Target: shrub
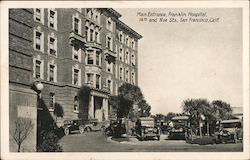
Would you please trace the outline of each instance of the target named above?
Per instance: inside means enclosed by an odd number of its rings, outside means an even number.
[[[46,131],[42,133],[42,143],[38,146],[37,151],[40,152],[62,152],[62,148],[58,143],[59,138],[57,136],[53,131],[47,131],[46,133]]]

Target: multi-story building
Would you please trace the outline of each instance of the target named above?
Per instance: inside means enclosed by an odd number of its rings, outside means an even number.
[[[17,151],[17,144],[13,138],[14,134],[19,134],[15,131],[18,129],[23,132],[17,125],[21,123],[19,118],[28,118],[32,121],[33,129],[28,136],[26,140],[22,143],[21,147],[21,151],[36,151],[36,138],[37,132],[36,128],[37,118],[37,93],[31,89],[31,84],[33,81],[32,73],[33,71],[32,67],[33,65],[33,50],[32,46],[33,42],[33,13],[32,9],[10,9],[9,12],[9,138],[10,136],[9,143],[10,151]]]
[[[120,20],[121,15],[113,9],[107,8],[86,8],[64,9],[51,9],[35,8],[33,11],[34,24],[33,33],[33,47],[34,51],[33,58],[33,75],[34,81],[38,80],[42,81],[44,88],[41,94],[44,102],[52,116],[57,106],[62,107],[64,114],[61,120],[81,118],[95,118],[101,121],[109,118],[109,112],[110,108],[108,103],[109,95],[118,95],[118,88],[124,82],[137,85],[138,81],[138,41],[142,36],[129,27]],[[88,108],[80,108],[78,101],[77,92],[82,85],[87,85],[91,88],[89,104]]]
[[[110,108],[108,100],[110,96],[118,94],[118,89],[124,82],[138,85],[138,41],[142,36],[129,27],[120,20],[121,14],[110,8],[79,8],[69,9],[36,8],[32,9],[11,9],[9,16],[9,47],[10,107],[10,133],[15,128],[15,119],[22,116],[32,118],[34,128],[30,137],[29,145],[27,150],[35,150],[36,144],[34,140],[42,124],[47,127],[48,123],[55,122],[58,124],[64,120],[82,118],[82,119],[95,118],[101,121],[111,118],[112,108]],[[89,106],[81,108],[79,105],[79,98],[77,93],[82,85],[86,85],[90,87]],[[39,93],[32,90],[34,82],[38,81],[43,84],[43,90]],[[13,139],[10,138],[10,142],[14,144]],[[56,113],[59,109],[60,115]],[[13,152],[15,147],[11,146]]]

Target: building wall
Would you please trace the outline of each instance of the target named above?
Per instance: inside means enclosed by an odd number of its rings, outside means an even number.
[[[101,77],[99,90],[94,86],[90,86],[92,91],[97,92],[104,98],[108,97],[110,95],[118,95],[118,87],[122,85],[125,81],[125,78],[120,79],[119,66],[122,66],[123,70],[123,78],[125,75],[125,69],[127,68],[129,72],[129,79],[126,83],[132,83],[131,78],[131,71],[134,71],[135,76],[133,84],[138,85],[138,65],[137,40],[141,38],[138,34],[126,25],[120,22],[119,18],[121,15],[112,9],[92,9],[88,8],[76,9],[41,9],[37,11],[34,7],[32,17],[34,21],[33,30],[29,35],[32,35],[32,43],[31,48],[33,56],[32,63],[30,66],[34,71],[30,70],[26,73],[32,72],[31,77],[31,81],[40,81],[44,84],[44,88],[41,94],[43,102],[43,106],[50,117],[55,122],[60,125],[64,119],[89,118],[88,108],[82,108],[78,111],[74,111],[74,99],[79,89],[83,85],[87,85],[87,73],[99,74]],[[87,54],[91,49],[95,52],[100,52],[101,65],[87,64]],[[135,64],[128,63],[123,60],[119,61],[119,46],[123,47],[125,55],[125,50],[129,51],[129,56],[134,52]],[[54,105],[61,106],[63,110],[63,117],[59,117],[55,116],[55,109],[50,109],[51,97],[52,92],[54,95]],[[124,34],[124,39],[126,35],[135,41],[133,50],[131,47],[131,43],[125,45],[125,39],[123,42],[119,42],[118,37],[118,31],[122,31]],[[93,29],[99,33],[99,41],[90,42],[90,29],[87,37],[86,32],[86,26]],[[51,42],[50,41],[49,36],[56,39],[56,54],[51,54],[49,48]],[[77,85],[73,84],[73,75],[74,69],[79,69],[79,82]],[[55,76],[52,82],[49,78],[50,71],[49,66],[51,64],[55,65]],[[41,50],[36,49],[37,34],[36,31],[41,32]],[[41,61],[41,67],[40,77],[36,77],[36,61]],[[77,34],[74,30],[75,22],[75,17],[79,20],[78,25],[80,26]],[[53,12],[55,22],[54,27],[50,27],[51,11]],[[75,59],[73,53],[73,47],[78,48],[78,59]],[[107,46],[108,40],[108,35],[112,40],[112,46],[110,50]],[[112,72],[109,72],[107,68],[107,61],[111,63]],[[107,28],[110,21],[112,25],[112,30]],[[110,81],[110,91],[106,90]],[[37,20],[37,14],[40,14],[40,20]]]
[[[33,127],[30,134],[28,136],[23,142],[21,146],[21,151],[36,151],[36,144],[37,108],[37,94],[30,88],[32,81],[32,76],[33,70],[32,68],[33,64],[32,51],[33,37],[32,39],[33,31],[33,18],[31,9],[10,9],[9,12],[9,120],[10,146],[9,150],[12,152],[17,152],[17,145],[12,136],[16,128],[16,123],[20,122],[19,118],[28,118],[31,120]]]

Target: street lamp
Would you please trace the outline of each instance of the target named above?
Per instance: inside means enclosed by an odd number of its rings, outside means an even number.
[[[38,93],[38,108],[36,109],[41,110],[42,110],[41,102],[42,98],[41,95],[41,91],[42,91],[44,87],[42,83],[40,82],[42,81],[37,81],[33,82],[33,85],[32,86],[34,90]]]
[[[39,143],[40,145],[42,139],[41,138],[41,133],[40,135],[42,124],[41,124],[42,122],[40,116],[41,118],[41,112],[39,112],[43,110],[42,105],[42,98],[41,91],[42,91],[44,87],[42,83],[40,82],[42,81],[35,81],[34,83],[33,81],[31,88],[35,91],[36,91],[38,95],[37,96],[37,102],[38,100],[37,107],[37,146],[39,146]]]

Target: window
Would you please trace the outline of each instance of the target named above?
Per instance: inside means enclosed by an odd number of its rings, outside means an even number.
[[[124,49],[120,48],[120,57],[119,58],[121,62],[123,60],[122,56],[123,58],[123,50]]]
[[[130,71],[126,70],[125,77],[125,81],[128,82],[129,82],[129,78],[128,80],[129,76],[129,72]]]
[[[37,31],[36,32],[36,42],[35,40],[36,44],[35,42],[35,47],[37,50],[41,50],[41,41],[42,33],[41,33]]]
[[[107,82],[107,86],[110,92],[111,90],[111,80],[108,80]]]
[[[119,41],[122,42],[123,37],[121,33],[119,36]]]
[[[123,69],[124,68],[120,67],[119,76],[120,74],[120,80],[124,79],[123,78]]]
[[[107,37],[107,46],[110,51],[111,49],[111,37]]]
[[[96,65],[100,66],[100,53],[96,52]]]
[[[55,73],[55,66],[50,64],[49,67],[49,81],[55,81],[55,75],[54,77]]]
[[[44,9],[40,8],[35,8],[34,11],[34,20],[43,24],[44,24]]]
[[[131,74],[131,83],[134,84],[135,84],[135,76],[133,71]]]
[[[49,22],[49,27],[54,28],[55,28],[56,25],[55,24],[56,21],[55,20],[56,15],[55,11],[51,10],[49,10],[49,18],[48,16]]]
[[[72,51],[73,49],[72,53],[73,51],[73,59],[76,60],[80,60],[80,56],[79,58],[80,54],[80,49],[78,47],[74,46],[72,46]]]
[[[92,29],[90,29],[90,41],[92,42],[94,39],[94,30]]]
[[[135,65],[135,58],[133,53],[131,56],[131,64],[134,65]]]
[[[93,85],[94,81],[94,78],[92,73],[88,73],[87,76],[87,84]]]
[[[106,26],[108,30],[112,31],[112,25],[111,18],[108,18],[107,21],[107,26]]]
[[[87,64],[94,64],[94,58],[93,51],[92,51],[88,53],[87,54]]]
[[[43,79],[44,78],[43,73],[44,75],[44,65],[43,60],[40,60],[40,58],[34,58],[33,61],[33,76],[34,78]]]
[[[95,20],[96,21],[98,22],[99,17],[96,13]]]
[[[125,60],[128,64],[129,61],[128,56],[129,58],[129,54],[127,50],[125,56]]]
[[[107,71],[111,73],[113,72],[113,63],[109,63],[107,60],[106,63]]]
[[[50,93],[49,96],[49,110],[54,110],[55,102],[55,94],[54,93]]]
[[[89,27],[87,26],[85,26],[85,35],[87,42],[88,40],[88,33]]]
[[[100,88],[100,75],[96,75],[96,88]]]
[[[126,38],[125,44],[128,45],[128,40],[130,39]]]
[[[35,20],[40,21],[41,21],[41,9],[37,8],[35,10]]]
[[[134,41],[132,41],[131,44],[131,48],[134,49]]]
[[[78,69],[74,69],[73,82],[74,85],[79,85],[79,70]]]
[[[99,36],[99,33],[97,32],[95,32],[95,41],[98,42],[100,41],[98,41],[99,37],[98,39]]]
[[[44,34],[41,30],[41,27],[39,26],[37,27],[35,27],[37,28],[33,30],[33,49],[37,51],[44,52]]]
[[[78,18],[74,18],[74,33],[75,31],[78,35],[79,33],[79,26],[80,28],[79,23],[79,19]]]
[[[35,78],[41,78],[41,61],[37,60],[35,60]]]
[[[79,104],[78,97],[76,95],[74,98],[74,106],[73,110],[75,111],[79,111]]]
[[[56,39],[52,37],[49,37],[49,54],[56,56]]]

